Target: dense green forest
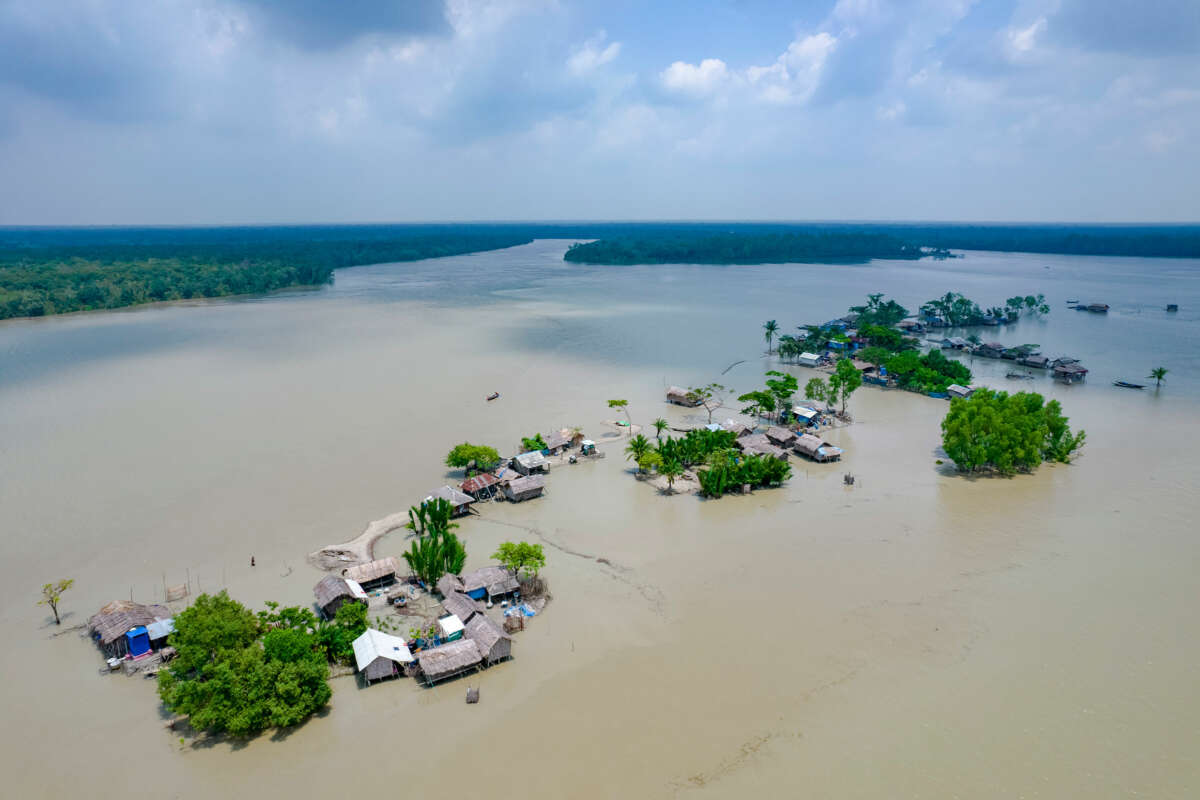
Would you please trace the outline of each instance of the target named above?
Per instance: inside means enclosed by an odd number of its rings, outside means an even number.
[[[358,265],[409,261],[497,249],[528,243],[532,239],[519,233],[452,230],[384,236],[329,235],[305,240],[297,236],[257,235],[238,229],[235,236],[198,235],[198,231],[185,229],[172,236],[162,231],[150,231],[134,236],[96,236],[87,232],[77,237],[0,235],[0,318],[40,316],[81,310],[110,309],[160,301],[260,293],[287,287],[317,285],[331,282],[334,269]]]
[[[777,233],[755,234],[730,233],[690,237],[677,235],[651,238],[619,237],[572,245],[564,256],[567,261],[586,263],[623,265],[661,263],[741,264],[820,262],[860,263],[875,258],[898,259],[916,259],[922,257],[921,249],[889,235],[858,232],[836,233]]]

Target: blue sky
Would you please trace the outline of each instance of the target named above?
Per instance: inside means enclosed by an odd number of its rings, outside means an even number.
[[[564,219],[1199,221],[1200,210],[1200,3],[1195,0],[832,0],[786,3],[746,0],[570,2],[566,0],[156,0],[0,0],[0,224],[132,224]]]

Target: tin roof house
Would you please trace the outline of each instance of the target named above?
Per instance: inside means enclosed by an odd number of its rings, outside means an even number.
[[[352,643],[357,669],[369,686],[370,682],[398,676],[406,665],[415,661],[405,641],[400,638],[375,629],[369,628]]]
[[[424,499],[423,504],[438,499],[443,499],[450,503],[453,508],[452,516],[456,517],[465,515],[470,512],[470,507],[475,501],[474,497],[448,485],[445,485],[434,490]]]

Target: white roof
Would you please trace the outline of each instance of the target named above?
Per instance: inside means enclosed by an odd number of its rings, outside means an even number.
[[[819,361],[821,357],[817,354],[810,353],[808,352],[804,352],[799,356],[799,360],[804,361]]]
[[[354,640],[353,645],[357,669],[361,671],[378,658],[383,657],[398,663],[408,663],[414,660],[403,639],[387,634],[375,629],[368,628],[361,636]]]
[[[595,446],[595,441],[588,439],[584,439],[581,443],[582,446]]]
[[[531,451],[529,452],[520,454],[516,456],[516,460],[524,466],[528,468],[532,468],[541,466],[545,464],[546,460],[541,451]]]
[[[464,625],[460,618],[453,614],[451,614],[438,620],[440,628],[447,637],[464,630]]]
[[[811,419],[819,414],[815,409],[802,406],[794,406],[792,411],[795,416],[807,419]]]
[[[352,596],[358,599],[367,600],[368,596],[359,583],[356,581],[346,578],[344,580],[351,592]]]
[[[445,485],[434,490],[425,498],[424,503],[432,502],[436,498],[444,499],[454,506],[458,506],[467,505],[475,502],[474,498],[449,485]]]
[[[956,384],[952,384],[947,387],[947,392],[956,394],[967,395],[972,392],[969,388]]]

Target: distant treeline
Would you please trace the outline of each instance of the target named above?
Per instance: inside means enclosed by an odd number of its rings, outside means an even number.
[[[32,230],[0,232],[0,319],[39,316],[85,310],[117,308],[160,301],[260,293],[288,287],[330,283],[334,269],[358,265],[408,261],[504,248],[527,243],[532,239],[517,232],[418,229],[383,235],[354,236],[354,229],[314,228],[305,237],[303,229],[207,229],[141,230],[103,229],[52,232]]]
[[[917,259],[923,255],[920,248],[889,235],[858,232],[824,233],[778,233],[752,234],[730,233],[689,237],[677,235],[654,238],[620,237],[572,245],[563,257],[569,262],[622,265],[672,263],[719,264],[745,264],[823,262],[861,263],[873,259]]]
[[[1141,226],[1129,225],[1095,226],[931,225],[896,225],[887,227],[892,234],[925,247],[965,250],[982,250],[1077,255],[1200,258],[1200,226]]]

